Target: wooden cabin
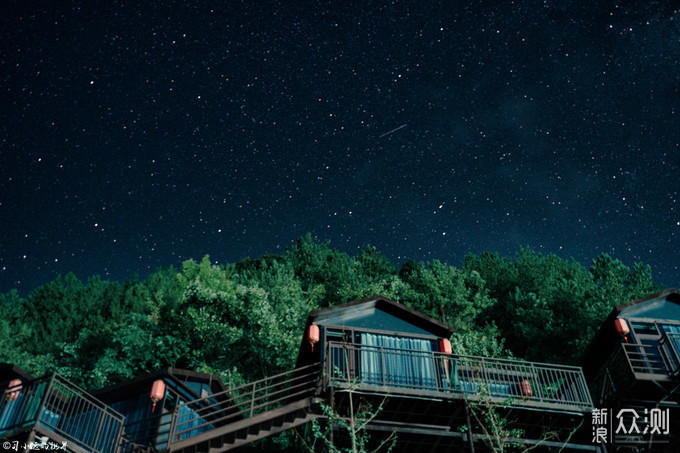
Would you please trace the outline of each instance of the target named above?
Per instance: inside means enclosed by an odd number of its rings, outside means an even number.
[[[7,385],[0,411],[0,437],[12,438],[20,429],[22,433],[50,432],[50,440],[68,439],[69,449],[75,452],[127,453],[139,450],[174,453],[223,452],[318,419],[322,424],[335,417],[347,417],[367,409],[378,412],[366,427],[375,443],[397,433],[396,452],[420,452],[489,451],[484,417],[490,409],[508,422],[505,427],[512,436],[505,440],[546,451],[598,451],[590,442],[591,399],[580,367],[460,355],[450,346],[451,329],[440,322],[384,297],[376,297],[311,312],[306,322],[295,369],[227,390],[216,376],[169,368],[88,394],[55,375],[37,381],[26,375],[20,386],[8,384],[21,373],[7,368]],[[70,417],[87,430],[67,430],[58,422]],[[341,445],[348,438],[331,422],[333,441]],[[68,402],[75,397],[79,405]]]
[[[120,452],[142,450],[167,451],[170,429],[175,430],[177,439],[185,439],[214,429],[221,424],[215,421],[214,412],[225,409],[231,404],[228,393],[219,378],[215,375],[168,367],[113,386],[96,391],[94,395],[112,408],[125,416],[124,431]],[[173,415],[176,411],[178,416],[173,427]],[[202,411],[214,414],[203,418]],[[221,395],[214,399],[215,394]],[[211,407],[206,411],[206,405]]]
[[[233,402],[218,376],[172,368],[167,368],[97,391],[93,396],[56,374],[36,379],[13,365],[1,364],[0,369],[0,383],[5,392],[0,403],[0,439],[19,442],[17,449],[23,450],[32,443],[39,445],[50,443],[76,453],[121,453],[137,451],[168,451],[171,430],[176,441],[196,437],[205,432],[213,432],[222,425],[244,418],[233,411]]]
[[[65,446],[66,450],[76,453],[117,453],[123,430],[124,416],[83,390],[58,375],[54,374],[36,379],[13,365],[1,364],[0,369],[0,380],[3,386],[3,396],[0,402],[0,439],[11,442],[12,449],[26,451],[33,449],[55,449]]]
[[[615,307],[600,328],[586,351],[582,364],[585,375],[590,387],[593,400],[597,407],[609,407],[617,411],[623,408],[635,409],[642,415],[653,408],[669,409],[673,435],[663,437],[664,444],[656,445],[652,451],[680,451],[680,391],[680,291],[671,289]],[[646,427],[641,425],[641,432]],[[640,436],[648,441],[648,437]]]
[[[491,406],[508,419],[507,429],[517,429],[523,436],[515,440],[528,446],[540,443],[544,448],[595,449],[582,432],[566,440],[590,414],[592,406],[586,383],[580,368],[520,361],[458,355],[452,349],[449,339],[453,332],[449,327],[438,321],[385,298],[376,297],[309,313],[298,359],[298,367],[319,362],[322,372],[320,395],[340,415],[347,416],[350,412],[350,394],[354,405],[359,401],[382,409],[370,426],[379,439],[382,433],[397,432],[398,441],[396,451],[457,451],[470,448],[480,451],[485,450],[484,431],[468,409],[472,407],[481,412],[484,406]],[[558,434],[554,439],[544,439],[547,431]]]

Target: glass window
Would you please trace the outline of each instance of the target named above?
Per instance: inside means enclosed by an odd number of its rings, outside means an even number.
[[[360,333],[361,347],[360,370],[362,382],[371,385],[381,385],[420,389],[437,389],[435,374],[435,361],[432,353],[433,349],[432,340],[400,337],[367,333]]]

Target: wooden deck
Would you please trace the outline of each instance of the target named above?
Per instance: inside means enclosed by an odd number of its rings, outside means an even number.
[[[405,350],[369,350],[356,345],[332,344],[326,345],[324,364],[317,363],[226,391],[223,399],[218,394],[185,403],[176,409],[171,422],[168,451],[175,453],[216,453],[233,449],[245,444],[317,419],[328,418],[319,404],[326,404],[340,417],[349,417],[351,403],[381,409],[379,414],[368,426],[378,439],[394,431],[400,435],[398,451],[413,453],[417,451],[457,451],[470,441],[479,444],[480,451],[484,450],[484,433],[469,412],[470,408],[491,407],[508,420],[508,427],[524,434],[515,441],[528,445],[545,439],[546,428],[552,430],[556,449],[594,451],[585,438],[572,436],[593,408],[580,368],[518,361]],[[410,360],[411,375],[390,372],[389,366],[370,376],[362,372],[362,354],[370,354],[375,363],[396,364],[395,360]],[[233,403],[227,407],[216,401],[227,398]],[[473,431],[470,439],[462,430],[466,427]]]
[[[581,369],[577,367],[484,357],[468,356],[427,351],[413,351],[398,349],[368,347],[329,342],[324,365],[324,386],[345,389],[352,387],[365,393],[401,395],[426,399],[484,401],[496,404],[501,403],[516,407],[533,408],[544,411],[580,413],[590,412],[593,406],[589,391]]]

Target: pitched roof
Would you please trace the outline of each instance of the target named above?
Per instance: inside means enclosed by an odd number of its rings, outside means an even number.
[[[5,363],[0,363],[0,385],[4,385],[13,379],[19,378],[23,381],[30,381],[34,379],[33,376],[22,369],[18,367],[13,364]]]
[[[170,379],[182,387],[191,394],[195,394],[185,383],[188,381],[202,381],[208,384],[213,394],[226,390],[226,388],[218,376],[206,373],[202,373],[178,368],[167,367],[162,369],[113,385],[94,391],[93,395],[105,402],[109,403],[122,400],[140,393],[144,393],[150,391],[153,381],[160,379]],[[194,395],[198,398],[202,395]]]
[[[680,305],[680,292],[676,289],[669,289],[623,304],[616,306],[610,316],[618,317],[621,314],[627,312],[635,311],[638,305],[649,303],[653,301],[661,303],[666,302],[671,302]]]
[[[404,305],[382,296],[376,296],[364,299],[340,305],[313,311],[308,316],[305,331],[312,324],[322,324],[327,320],[344,316],[348,316],[357,312],[357,311],[375,309],[380,310],[417,327],[431,333],[436,336],[448,338],[452,335],[453,329],[445,324],[429,316],[407,307]]]

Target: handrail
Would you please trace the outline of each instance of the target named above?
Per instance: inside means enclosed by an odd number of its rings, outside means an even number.
[[[201,398],[186,402],[178,405],[173,412],[170,431],[169,444],[174,443],[212,429],[268,411],[314,394],[316,390],[316,385],[320,372],[319,362],[299,368],[239,386]]]
[[[0,433],[38,425],[62,437],[69,443],[95,453],[115,453],[122,435],[124,419],[122,415],[83,390],[57,374],[48,376],[25,383],[19,388],[7,388],[0,403]]]
[[[662,347],[668,361],[668,367],[670,374],[677,375],[680,371],[680,333],[674,332],[665,332],[660,341],[660,346]]]
[[[325,372],[328,385],[349,385],[381,387],[391,392],[403,390],[433,392],[460,397],[478,398],[486,393],[488,397],[508,400],[512,405],[541,404],[557,406],[565,409],[591,410],[592,402],[584,376],[580,367],[484,357],[470,356],[428,351],[404,349],[333,342],[328,342],[326,352]]]
[[[651,344],[629,343],[623,343],[622,346],[631,370],[635,373],[641,374],[660,375],[666,376],[673,375],[677,375],[680,370],[680,333],[664,333],[657,343]]]

